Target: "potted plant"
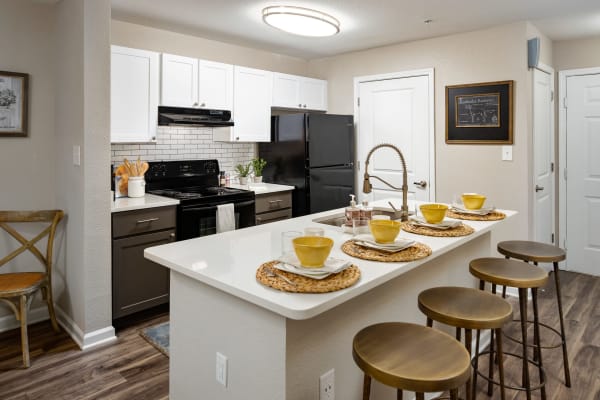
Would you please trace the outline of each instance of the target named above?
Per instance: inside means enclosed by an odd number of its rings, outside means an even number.
[[[264,159],[260,158],[258,158],[251,161],[255,177],[253,182],[262,182],[262,174],[263,170],[267,163]]]
[[[239,182],[242,186],[247,184],[248,175],[250,174],[251,167],[252,165],[253,164],[249,163],[245,165],[239,164],[236,165],[235,168],[238,173],[239,177]]]

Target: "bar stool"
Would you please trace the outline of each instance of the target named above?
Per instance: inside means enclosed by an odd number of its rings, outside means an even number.
[[[520,320],[522,339],[522,357],[523,362],[522,373],[522,388],[511,387],[511,388],[526,391],[527,400],[531,400],[531,390],[541,389],[541,399],[546,400],[545,382],[546,382],[541,353],[539,345],[539,322],[537,300],[537,289],[547,283],[548,275],[542,268],[529,264],[524,264],[515,260],[498,258],[481,258],[470,261],[469,272],[480,280],[480,288],[484,287],[485,282],[491,282],[493,292],[496,285],[508,286],[518,288],[520,312]],[[537,362],[528,358],[527,346],[527,289],[531,289],[534,319],[533,323],[534,329],[534,358]],[[528,362],[538,367],[540,384],[532,389],[529,374]],[[490,347],[494,346],[492,341]]]
[[[505,323],[512,319],[512,306],[505,300],[493,294],[470,288],[458,287],[436,287],[421,292],[418,297],[418,307],[427,317],[427,326],[432,327],[434,320],[456,328],[456,338],[460,341],[462,328],[465,332],[465,347],[471,356],[472,330],[477,330],[477,347],[479,343],[479,331],[485,329],[494,330],[496,334],[499,381],[501,399],[505,400],[505,394],[502,347],[502,328]],[[466,400],[476,399],[476,383],[478,368],[479,349],[476,348],[474,362],[474,375],[471,389],[470,380],[466,383]],[[493,364],[493,358],[494,354],[490,351],[490,357],[488,377],[488,395],[492,396]]]
[[[497,250],[507,258],[513,258],[532,263],[537,266],[539,262],[553,264],[554,277],[560,324],[560,333],[554,328],[542,323],[541,325],[551,330],[561,337],[561,344],[550,346],[540,346],[546,349],[559,347],[562,346],[565,383],[566,387],[571,387],[571,383],[566,341],[561,294],[558,263],[566,259],[566,254],[563,249],[553,245],[530,241],[505,241],[497,243]]]
[[[416,392],[416,400],[424,400],[424,393],[450,391],[450,399],[458,400],[458,388],[468,380],[471,372],[469,355],[465,348],[452,337],[442,332],[416,324],[399,322],[388,322],[368,326],[357,333],[353,340],[353,357],[357,365],[364,373],[363,400],[369,400],[370,394],[371,378],[397,389],[397,399],[402,400],[403,390]]]

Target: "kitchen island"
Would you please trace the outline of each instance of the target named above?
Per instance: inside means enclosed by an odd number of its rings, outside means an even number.
[[[342,252],[340,246],[352,236],[337,227],[314,223],[314,219],[340,213],[336,210],[146,249],[146,257],[171,269],[170,400],[210,399],[253,399],[292,400],[319,399],[319,377],[332,369],[335,369],[335,394],[337,399],[358,400],[362,394],[362,374],[352,359],[351,346],[353,335],[367,325],[384,321],[408,321],[425,324],[425,318],[417,309],[417,296],[420,291],[433,286],[448,285],[475,287],[475,280],[468,273],[468,262],[472,259],[490,255],[491,231],[505,220],[490,222],[464,221],[476,231],[469,236],[450,238],[422,236],[401,232],[402,237],[412,238],[431,247],[432,255],[417,261],[402,263],[383,263],[351,258]],[[278,258],[281,252],[281,233],[285,231],[301,231],[308,226],[319,226],[335,241],[331,256],[352,260],[361,270],[361,279],[351,288],[324,294],[298,294],[282,292],[262,285],[255,278],[256,269],[263,263]],[[216,358],[218,352],[227,358],[226,386],[216,381]],[[395,391],[374,382],[372,390],[375,399],[395,399]],[[515,212],[505,211],[508,218]]]

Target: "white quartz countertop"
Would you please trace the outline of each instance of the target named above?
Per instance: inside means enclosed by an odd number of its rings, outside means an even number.
[[[139,209],[159,207],[175,205],[179,204],[179,200],[174,199],[150,194],[146,193],[143,197],[135,198],[124,197],[118,198],[111,202],[111,213],[135,210]]]
[[[229,187],[254,191],[256,195],[267,194],[286,191],[290,191],[296,188],[293,186],[284,185],[268,183],[250,183],[246,185],[232,184],[228,185]]]
[[[144,253],[145,257],[186,276],[289,318],[301,320],[311,318],[376,287],[492,230],[494,226],[503,221],[463,221],[475,229],[474,233],[468,236],[447,238],[416,235],[401,231],[400,236],[413,239],[430,246],[433,254],[425,259],[403,263],[384,263],[353,258],[342,252],[341,245],[351,238],[350,234],[343,232],[342,228],[313,222],[313,219],[342,213],[344,209],[339,209],[253,227],[147,248]],[[291,293],[279,291],[262,285],[255,278],[256,270],[261,264],[278,258],[281,254],[281,233],[285,231],[300,231],[309,226],[318,226],[324,228],[326,236],[335,240],[330,256],[345,259],[351,259],[361,269],[361,278],[354,286],[335,292],[320,294]],[[373,206],[386,206],[388,200],[373,202]],[[517,212],[502,210],[509,218]],[[409,201],[409,210],[415,206]]]

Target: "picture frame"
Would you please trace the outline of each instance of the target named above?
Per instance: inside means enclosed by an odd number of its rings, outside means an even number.
[[[5,137],[26,137],[28,133],[28,101],[29,79],[29,74],[14,72],[0,71],[0,136]]]
[[[513,90],[514,80],[446,86],[446,144],[513,144]]]

